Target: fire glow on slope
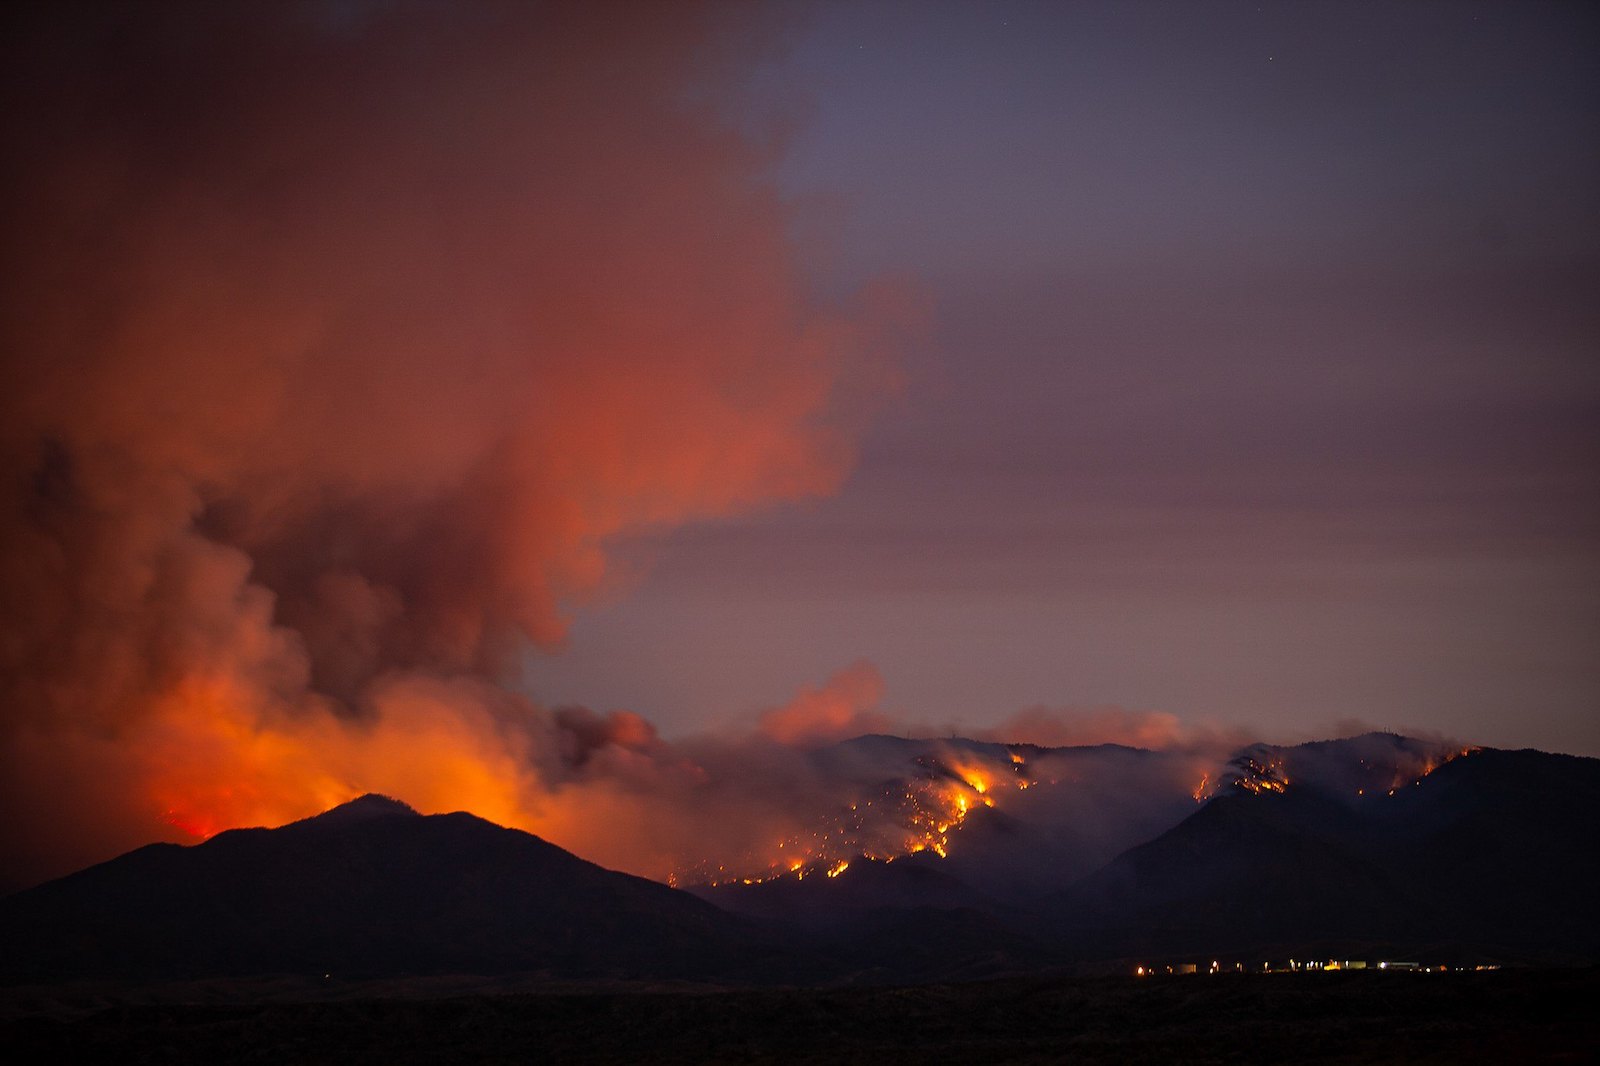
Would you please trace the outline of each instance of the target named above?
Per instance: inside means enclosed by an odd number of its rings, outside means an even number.
[[[856,794],[812,829],[778,839],[767,854],[749,854],[734,865],[697,863],[671,873],[668,884],[755,884],[783,877],[805,878],[820,872],[831,878],[844,872],[854,857],[886,862],[923,852],[944,858],[948,855],[952,836],[978,807],[997,808],[1005,794],[1026,790],[1037,783],[1029,774],[1024,755],[1008,750],[1005,763],[965,753],[959,756],[924,754],[915,757],[913,774]]]
[[[1405,786],[1407,778],[1411,778],[1411,784],[1420,786],[1425,778],[1441,767],[1457,759],[1470,755],[1482,749],[1474,747],[1467,746],[1427,758],[1419,769],[1409,770],[1403,767],[1396,769],[1387,794],[1393,796],[1397,791]]]
[[[1241,789],[1256,794],[1267,792],[1284,792],[1290,781],[1284,770],[1284,760],[1280,757],[1272,757],[1263,761],[1251,756],[1245,756],[1240,761],[1239,771],[1232,784]]]
[[[1434,741],[1412,741],[1386,735],[1374,735],[1390,747],[1354,758],[1346,766],[1325,764],[1316,752],[1317,743],[1288,749],[1258,743],[1237,754],[1220,775],[1203,774],[1192,794],[1196,802],[1203,802],[1224,791],[1241,791],[1256,795],[1287,792],[1293,780],[1305,780],[1336,793],[1360,798],[1369,795],[1393,795],[1408,785],[1420,785],[1427,776],[1450,762],[1481,749],[1444,744]]]

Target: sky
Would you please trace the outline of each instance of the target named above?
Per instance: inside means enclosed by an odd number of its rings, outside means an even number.
[[[1113,741],[1187,752],[1391,729],[1459,742],[1600,754],[1600,68],[1600,19],[1587,4],[731,3],[319,2],[34,4],[12,8],[3,37],[0,466],[0,891],[160,838],[192,842],[234,825],[280,824],[375,790],[430,811],[467,809],[647,877],[748,852],[805,826],[826,790],[806,752],[869,731],[1054,744]]]
[[[1323,736],[1343,720],[1462,734],[1490,743],[1600,754],[1600,311],[1600,153],[1595,16],[1581,4],[977,4],[832,4],[810,9],[754,92],[805,103],[776,169],[825,286],[908,278],[927,305],[927,330],[901,354],[902,387],[867,429],[853,474],[832,497],[672,531],[648,543],[648,570],[616,601],[576,613],[567,647],[533,666],[531,684],[543,698],[645,708],[672,730],[757,707],[861,657],[882,672],[886,703],[925,723],[991,723],[1024,707],[1116,705],[1252,726],[1281,737]]]

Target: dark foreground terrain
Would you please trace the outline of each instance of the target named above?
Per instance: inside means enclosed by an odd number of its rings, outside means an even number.
[[[12,988],[0,992],[0,1045],[8,1062],[147,1062],[410,1063],[462,1061],[719,1063],[723,1062],[1147,1062],[1593,1062],[1600,1053],[1600,969],[1431,974],[1358,972],[1125,978],[1019,979],[957,985],[825,990],[579,989],[516,991],[511,981],[489,986],[444,982],[309,988],[268,983]]]

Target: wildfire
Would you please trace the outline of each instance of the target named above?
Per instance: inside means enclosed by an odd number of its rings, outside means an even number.
[[[187,817],[174,810],[170,809],[164,812],[164,822],[198,841],[204,841],[220,832],[225,826],[218,824],[216,820],[203,817]]]
[[[1396,791],[1405,786],[1409,777],[1412,785],[1420,785],[1425,778],[1441,767],[1460,758],[1470,755],[1482,749],[1477,747],[1469,746],[1427,758],[1419,770],[1408,772],[1403,768],[1396,770],[1394,777],[1390,784],[1389,795],[1394,795]]]
[[[1283,772],[1284,763],[1281,757],[1273,756],[1263,761],[1248,755],[1235,760],[1234,786],[1255,794],[1267,792],[1283,793],[1291,781]]]
[[[733,867],[695,868],[674,872],[670,883],[754,884],[785,877],[800,879],[819,871],[829,878],[841,876],[855,857],[886,862],[927,851],[942,858],[948,857],[952,838],[975,808],[997,806],[997,796],[1012,788],[1023,790],[1036,783],[1026,775],[1025,757],[1012,750],[1008,762],[990,766],[974,754],[955,758],[930,754],[916,757],[910,777],[878,784],[870,793],[854,796],[809,831],[777,840],[774,850],[785,857],[781,862],[754,855]]]

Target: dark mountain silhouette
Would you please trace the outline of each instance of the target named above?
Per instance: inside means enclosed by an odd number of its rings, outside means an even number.
[[[735,974],[762,956],[739,921],[698,899],[654,882],[602,869],[523,831],[504,828],[464,813],[424,816],[394,800],[370,794],[315,817],[280,828],[231,830],[193,847],[159,843],[0,901],[0,970],[13,978],[41,975],[189,976],[260,973],[371,974],[544,971],[557,975],[698,976]]]
[[[1492,960],[1578,962],[1600,958],[1600,910],[1593,890],[1600,873],[1600,760],[1530,751],[1478,750],[1388,788],[1344,792],[1288,772],[1283,791],[1234,785],[1173,829],[1117,858],[1107,867],[1041,905],[1042,920],[1066,937],[1074,954],[1092,957],[1240,953],[1266,956],[1313,944],[1369,945],[1393,954]]]
[[[1028,915],[976,890],[944,871],[945,861],[925,852],[891,861],[858,860],[832,879],[820,873],[803,879],[783,877],[752,885],[696,886],[695,894],[807,945],[835,977],[846,977],[854,983],[950,981],[1028,971],[1051,961],[1047,945],[1029,927]]]
[[[1537,752],[1461,749],[1383,733],[1290,747],[1255,745],[1239,750],[1199,804],[1185,788],[1175,804],[1171,765],[1153,754],[1118,748],[1020,749],[1041,785],[1003,811],[980,807],[950,834],[947,860],[925,852],[890,864],[854,861],[835,879],[817,875],[695,890],[726,909],[822,937],[836,955],[870,967],[872,950],[912,950],[937,938],[943,949],[924,964],[971,971],[987,958],[995,973],[1030,965],[1084,965],[1106,960],[1223,954],[1258,959],[1322,953],[1476,961],[1582,962],[1600,958],[1600,911],[1591,900],[1600,872],[1600,760]],[[916,741],[872,737],[846,746],[845,759],[915,751]],[[943,739],[936,754],[908,760],[938,770],[941,758],[993,748]]]
[[[828,756],[857,763],[850,772],[876,781],[892,763],[946,781],[957,758],[982,754],[1034,782],[1007,794],[1006,808],[980,806],[949,833],[948,860],[927,850],[889,862],[861,860],[759,883],[696,887],[696,895],[597,867],[536,837],[461,813],[424,817],[398,801],[370,795],[289,827],[229,831],[193,848],[160,843],[0,901],[0,974],[11,980],[76,976],[181,977],[278,973],[364,975],[540,973],[558,977],[699,978],[723,981],[932,981],[1167,958],[1405,957],[1441,961],[1592,963],[1600,958],[1600,833],[1600,760],[1528,751],[1464,750],[1377,734],[1342,741],[1243,749],[1197,802],[1182,761],[1125,749],[982,749],[948,741],[906,763],[906,741],[876,737]],[[1085,877],[1082,871],[1117,839],[1129,842]]]

